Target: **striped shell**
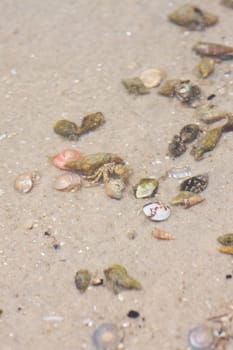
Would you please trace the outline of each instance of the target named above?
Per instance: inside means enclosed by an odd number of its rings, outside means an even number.
[[[73,149],[66,149],[54,156],[52,161],[53,165],[61,169],[67,169],[65,166],[65,164],[69,161],[73,161],[80,160],[82,157],[81,153],[77,150]]]
[[[56,190],[63,191],[72,191],[70,190],[78,191],[80,188],[82,184],[82,180],[80,176],[78,174],[72,173],[65,173],[57,177],[54,183],[54,187]]]

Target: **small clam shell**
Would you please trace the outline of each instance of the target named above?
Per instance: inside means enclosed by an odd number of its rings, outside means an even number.
[[[213,349],[214,343],[214,337],[213,330],[210,328],[204,325],[200,325],[190,330],[188,334],[188,343],[192,350],[208,350]]]
[[[144,213],[150,220],[155,221],[162,221],[167,220],[171,213],[170,207],[167,205],[166,205],[159,201],[157,201],[152,203],[146,203],[148,204],[144,205],[143,210]]]
[[[147,88],[152,88],[160,85],[161,82],[163,78],[163,74],[160,70],[154,69],[150,69],[143,71],[140,77],[140,78],[144,84]]]
[[[26,172],[17,176],[16,181],[15,179],[14,187],[18,192],[22,193],[26,193],[30,192],[35,184],[39,181],[40,175],[37,171],[33,171],[29,172]]]
[[[80,176],[78,174],[72,173],[65,173],[57,177],[54,183],[54,187],[56,190],[63,191],[79,190],[82,184],[82,180]]]
[[[121,199],[123,195],[123,192],[125,188],[125,186],[124,182],[120,179],[110,179],[110,180],[105,186],[105,193],[111,198],[117,199]]]
[[[162,240],[174,240],[176,237],[172,234],[166,232],[166,231],[158,229],[159,228],[154,228],[152,231],[152,236],[157,239]]]
[[[97,328],[94,332],[92,336],[92,339],[93,343],[97,350],[116,350],[123,339],[123,335],[120,329],[114,324],[110,323],[105,323],[107,324],[103,324]]]
[[[73,149],[65,149],[53,157],[52,161],[53,165],[61,169],[67,169],[65,166],[66,163],[70,161],[73,161],[80,160],[82,157],[81,153],[77,150]]]
[[[155,178],[142,178],[139,182],[134,188],[135,192],[135,197],[138,198],[145,198],[152,197],[155,193],[158,187],[158,180]]]

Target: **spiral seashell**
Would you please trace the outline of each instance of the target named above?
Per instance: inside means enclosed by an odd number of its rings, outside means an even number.
[[[118,200],[122,198],[124,189],[125,189],[125,185],[123,181],[120,179],[110,179],[110,180],[105,186],[105,193],[111,198],[118,199]]]
[[[18,175],[15,181],[14,186],[15,190],[16,190],[21,193],[27,193],[31,191],[33,187],[38,181],[40,177],[40,174],[36,171],[31,171],[23,173],[19,175]]]
[[[63,191],[69,191],[73,190],[76,191],[80,190],[82,184],[82,180],[80,176],[78,174],[70,173],[66,173],[57,177],[54,183],[54,187],[56,190]]]
[[[103,324],[96,329],[93,334],[92,339],[93,343],[95,346],[97,350],[116,350],[123,338],[123,335],[119,328],[114,324],[110,323],[105,323],[107,324]]]
[[[152,236],[157,239],[162,240],[174,240],[176,237],[172,234],[166,232],[166,231],[158,229],[159,228],[154,228],[152,232]]]
[[[65,149],[53,157],[52,161],[53,165],[59,168],[60,169],[66,170],[65,164],[70,161],[73,161],[80,160],[82,157],[81,153],[77,150],[73,149]]]
[[[188,334],[188,343],[192,350],[209,350],[213,349],[214,343],[214,337],[213,330],[207,326],[205,325],[200,325],[190,330]]]

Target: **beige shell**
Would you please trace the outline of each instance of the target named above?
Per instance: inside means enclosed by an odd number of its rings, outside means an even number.
[[[73,190],[76,191],[80,190],[82,184],[82,180],[80,176],[78,174],[70,173],[65,173],[57,177],[54,183],[54,187],[56,190],[63,191],[69,191]]]
[[[39,181],[40,175],[37,171],[28,171],[17,176],[17,177],[14,184],[15,191],[16,190],[21,193],[26,193],[30,192],[35,184]]]
[[[123,192],[125,188],[125,186],[124,182],[120,179],[110,179],[110,180],[105,186],[105,193],[111,198],[117,199],[121,199],[123,195]]]
[[[154,228],[152,232],[152,236],[157,239],[162,240],[174,240],[176,237],[172,234],[166,232],[166,231],[156,228]]]
[[[140,78],[144,84],[147,88],[152,88],[160,85],[161,82],[164,76],[164,75],[160,70],[154,69],[150,69],[143,71],[140,77]]]

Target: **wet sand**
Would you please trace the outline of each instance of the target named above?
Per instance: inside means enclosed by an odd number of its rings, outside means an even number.
[[[200,85],[206,99],[210,94],[216,94],[214,102],[227,111],[232,111],[233,79],[233,62],[228,61],[218,64],[213,75],[204,81],[197,77],[194,68],[200,59],[190,49],[199,39],[233,45],[232,34],[233,11],[222,6],[219,0],[195,2],[200,6],[219,15],[219,24],[202,32],[192,32],[168,22],[167,14],[184,1],[117,1],[109,0],[75,1],[35,0],[22,2],[2,0],[0,5],[1,11],[0,41],[1,53],[0,76],[1,119],[0,124],[1,168],[0,187],[1,199],[0,242],[1,290],[0,307],[3,311],[1,318],[1,349],[8,350],[39,349],[63,350],[92,349],[91,336],[95,328],[104,322],[112,322],[125,328],[124,350],[145,349],[178,350],[187,349],[186,335],[189,329],[209,317],[226,311],[232,300],[232,279],[226,279],[226,274],[233,274],[232,257],[218,253],[216,239],[221,233],[232,232],[232,185],[233,168],[232,161],[233,137],[231,133],[225,134],[214,151],[198,162],[187,152],[176,160],[166,157],[168,142],[185,124],[195,122],[192,109],[183,105],[177,100],[159,96],[154,88],[149,95],[135,97],[126,93],[120,79],[137,76],[145,69],[156,68],[164,70],[169,78],[190,79]],[[53,189],[53,180],[61,172],[50,164],[48,157],[70,146],[76,148],[85,154],[99,152],[111,152],[121,155],[133,170],[129,185],[122,200],[118,201],[107,197],[102,186],[83,189],[76,193],[61,193]],[[150,176],[161,177],[171,166],[190,165],[193,175],[209,173],[209,185],[203,194],[206,199],[203,203],[187,210],[174,207],[169,220],[156,224],[151,222],[141,213],[142,206],[149,201],[136,199],[131,188],[141,177]],[[117,296],[104,287],[91,287],[82,296],[75,287],[74,277],[77,270],[86,268],[103,278],[103,270],[115,263],[121,263],[143,286],[143,291],[126,291]],[[81,137],[77,142],[63,139],[54,133],[53,126],[58,119],[66,118],[79,123],[83,116],[101,110],[107,121],[100,129]],[[41,173],[41,180],[30,193],[23,195],[14,190],[13,185],[16,175],[35,168]],[[168,179],[161,183],[156,197],[166,203],[177,193],[178,180]],[[175,241],[157,241],[150,235],[154,225],[175,235]],[[139,311],[140,317],[134,320],[126,317],[130,309]],[[129,239],[129,233],[135,231],[136,239]],[[55,249],[53,236],[61,249]]]

